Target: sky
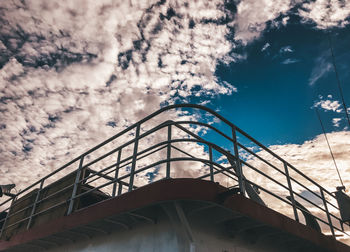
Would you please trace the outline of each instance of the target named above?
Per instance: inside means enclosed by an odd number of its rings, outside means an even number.
[[[169,104],[190,103],[202,104],[217,111],[239,127],[270,148],[321,184],[333,191],[339,182],[322,130],[314,109],[318,109],[345,185],[350,188],[350,134],[338,88],[330,48],[331,43],[346,105],[350,106],[350,49],[350,2],[346,0],[323,0],[305,1],[301,0],[183,1],[109,1],[29,1],[1,0],[0,8],[0,183],[16,183],[18,188],[22,188],[154,111]]]

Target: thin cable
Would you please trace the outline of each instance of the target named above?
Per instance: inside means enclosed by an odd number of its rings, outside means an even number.
[[[336,65],[335,59],[332,42],[331,37],[329,32],[327,32],[330,48],[330,49],[332,60],[333,65],[336,76],[337,82],[338,87],[342,102],[348,122],[350,128],[350,121],[348,112],[347,107],[345,103],[345,102],[342,89],[340,80],[338,72]]]
[[[344,187],[344,185],[339,172],[334,156],[330,145],[324,128],[323,124],[321,119],[317,108],[315,108],[316,113],[321,125],[323,132],[324,135],[329,149],[331,155],[337,172],[338,174],[339,179],[343,187]]]

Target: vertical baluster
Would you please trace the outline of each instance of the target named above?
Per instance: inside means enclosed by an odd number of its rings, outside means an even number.
[[[209,146],[209,152],[210,168],[210,180],[213,181],[214,181],[214,177],[213,164],[213,159],[212,148],[213,147]]]
[[[170,124],[168,127],[168,136],[167,153],[167,161],[166,174],[166,178],[169,179],[170,177],[170,166],[171,150],[171,139],[172,135],[171,126]]]
[[[234,147],[234,151],[236,159],[237,173],[240,191],[241,193],[241,195],[245,196],[245,187],[243,179],[243,173],[241,163],[240,161],[238,148],[236,132],[236,129],[233,125],[232,130],[232,136]]]
[[[118,194],[118,196],[121,195],[122,191],[123,184],[120,182],[119,183],[117,196]]]
[[[78,170],[77,171],[74,184],[73,187],[72,194],[70,200],[69,206],[68,208],[67,215],[70,215],[72,213],[75,199],[79,183],[82,170],[83,164],[84,156],[81,156]]]
[[[121,156],[122,149],[120,149],[118,153],[117,164],[116,163],[115,174],[115,181],[113,185],[112,197],[115,197],[116,191],[116,187],[118,183],[119,187],[120,185],[117,180],[118,178],[119,169]]]
[[[44,182],[43,178],[40,183],[40,186],[38,191],[36,195],[36,196],[32,209],[29,220],[28,219],[27,230],[30,228],[32,222],[33,216],[35,213],[36,208],[38,200],[39,200],[41,191],[43,187]]]
[[[1,231],[0,238],[3,239],[3,235],[4,231],[6,228],[7,221],[8,219],[9,214],[10,216],[12,206],[16,198],[14,198],[16,197],[12,198],[10,206],[8,210],[8,212],[5,218]]]
[[[299,222],[299,218],[298,215],[293,191],[290,179],[288,167],[286,162],[285,161],[283,162],[286,176],[288,185],[289,192],[292,203],[293,210],[295,218],[295,220]]]
[[[321,198],[322,198],[326,213],[328,221],[329,226],[333,236],[335,237],[335,234],[331,219],[328,209],[327,202],[324,195],[323,189],[320,186],[320,190]]]
[[[138,124],[136,128],[136,132],[135,136],[134,147],[132,163],[132,165],[130,173],[129,190],[127,191],[132,191],[134,179],[134,174],[136,166],[137,153],[138,149],[138,144],[140,129],[140,124]]]

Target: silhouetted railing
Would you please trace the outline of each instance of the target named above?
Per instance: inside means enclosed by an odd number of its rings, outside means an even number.
[[[322,232],[334,234],[336,232],[347,234],[339,215],[339,211],[334,194],[330,192],[243,131],[211,109],[199,105],[185,104],[165,107],[150,115],[84,153],[48,175],[44,177],[17,194],[15,198],[6,200],[0,206],[9,213],[2,221],[1,239],[5,233],[20,226],[30,230],[36,217],[64,206],[64,210],[67,215],[82,208],[108,198],[117,197],[122,194],[158,180],[180,177],[193,177],[218,182],[223,186],[239,188],[241,194],[293,218],[299,222],[305,223],[310,216],[319,222]],[[170,110],[175,110],[176,117],[181,119],[181,113],[185,116],[196,115],[185,121],[164,120]],[[67,181],[53,191],[51,182],[55,181]],[[29,203],[24,205],[20,199],[24,196],[32,197]],[[199,115],[181,112],[181,109],[198,111]],[[81,204],[84,198],[92,195],[94,200]],[[203,113],[207,113],[213,118],[212,122],[207,122]],[[57,199],[54,203],[48,204],[52,199]],[[61,195],[68,195],[60,200]],[[63,174],[63,179],[58,175]]]

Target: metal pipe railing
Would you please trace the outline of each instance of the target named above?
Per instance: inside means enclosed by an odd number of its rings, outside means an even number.
[[[233,181],[238,182],[241,194],[245,196],[245,188],[248,184],[253,185],[277,199],[292,207],[295,220],[299,221],[298,211],[306,212],[296,205],[295,197],[299,197],[326,215],[327,219],[322,219],[314,214],[315,219],[329,226],[333,236],[336,230],[344,233],[343,223],[340,218],[329,211],[328,206],[332,206],[335,210],[340,209],[325,197],[325,193],[335,201],[334,195],[273,152],[223,117],[214,111],[203,106],[191,104],[180,104],[170,106],[160,109],[77,157],[18,193],[11,203],[11,207],[7,208],[9,212],[5,218],[0,221],[4,221],[1,236],[6,229],[28,220],[27,229],[30,229],[34,217],[44,213],[60,205],[67,203],[68,207],[67,215],[75,210],[74,203],[76,199],[100,189],[107,190],[108,186],[112,185],[110,195],[115,197],[121,194],[124,186],[130,191],[137,188],[134,181],[142,172],[165,164],[165,174],[163,178],[156,174],[156,179],[171,179],[171,171],[176,168],[170,164],[174,162],[184,161],[198,162],[207,167],[198,178],[208,178],[212,181],[216,181],[218,173]],[[198,109],[209,113],[229,127],[231,131],[227,134],[216,127],[207,123],[198,121],[167,121],[147,130],[143,128],[144,123],[166,111],[181,108],[187,108]],[[63,177],[76,175],[73,183],[43,198],[40,197],[45,181],[79,161],[79,165],[76,170]],[[291,202],[287,200],[268,189],[268,182],[263,187],[247,179],[244,175],[249,170],[254,171],[265,179],[276,184],[288,192]],[[193,131],[192,125],[202,127],[229,141],[232,145],[234,154],[217,144],[206,140]],[[240,149],[266,164],[268,168],[278,172],[279,176],[284,177],[284,181],[272,177],[250,164],[240,157]],[[281,162],[284,168],[280,169],[244,145],[238,138],[238,133]],[[84,158],[98,150],[102,147],[124,135],[134,133],[134,138],[125,142],[121,142],[118,147],[109,150],[84,164]],[[166,141],[154,144],[143,150],[139,150],[139,141],[162,129],[167,127]],[[68,189],[73,191],[68,199],[36,213],[37,206],[41,203],[50,199]],[[20,203],[15,199],[39,185],[34,202],[15,212],[10,211]],[[173,144],[177,143],[186,144],[191,143],[205,145],[207,158],[200,158]],[[292,189],[292,183],[295,183],[322,200],[323,208],[311,200]],[[117,161],[97,171],[93,171],[90,167],[101,162],[105,162],[106,158],[116,153],[118,152]],[[141,167],[138,165],[141,160],[155,153],[166,156],[163,159]],[[290,171],[294,171],[313,186],[319,189],[319,194],[310,189],[296,178],[290,175]],[[22,214],[30,208],[30,215],[6,226],[8,220],[15,215]],[[89,184],[94,183],[98,185],[84,192],[78,193],[78,186],[84,183]],[[228,160],[224,161],[214,160],[213,151],[217,152]],[[121,155],[122,151],[126,153],[128,148],[133,144],[133,149],[129,156],[122,159]],[[177,138],[174,127],[188,137]],[[172,149],[177,151],[187,157],[173,157]],[[82,176],[83,169],[88,169],[92,172],[86,177]],[[227,168],[220,164],[223,162],[233,163],[235,168],[231,166]],[[119,173],[127,166],[131,166],[130,171],[125,174]],[[341,230],[332,222],[332,218],[341,225]],[[0,206],[7,204],[12,200],[7,199]],[[107,180],[105,184],[101,179]],[[130,183],[125,182],[128,178]],[[184,125],[188,125],[187,129]]]

